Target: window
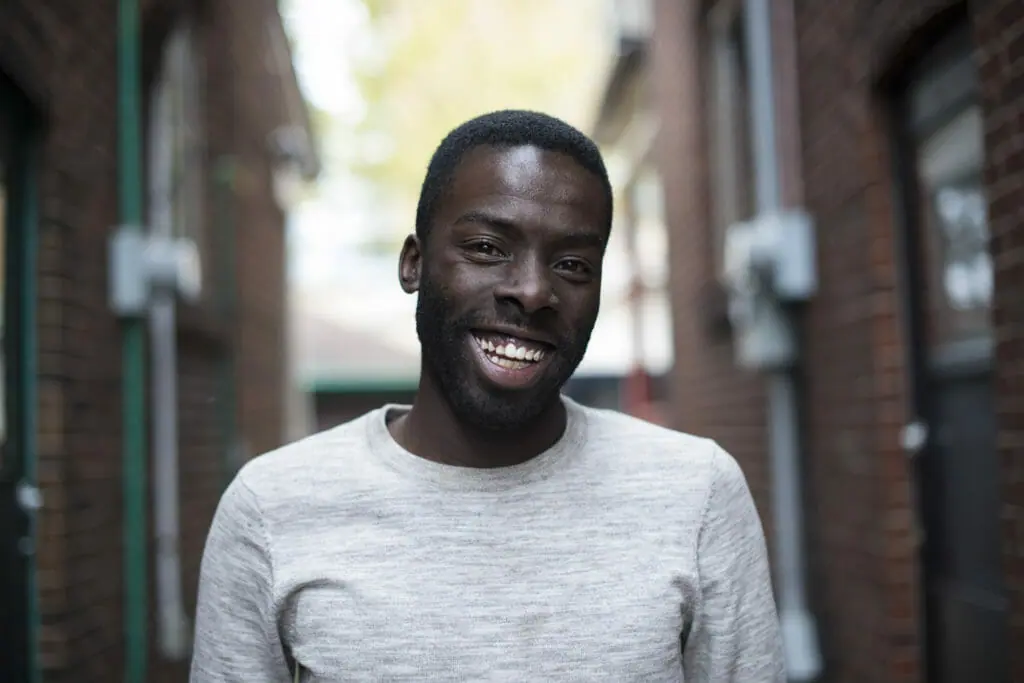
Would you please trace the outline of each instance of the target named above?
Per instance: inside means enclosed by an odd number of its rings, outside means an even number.
[[[199,67],[197,46],[191,26],[185,23],[172,33],[165,48],[161,73],[154,95],[153,116],[150,132],[150,162],[152,226],[157,231],[194,240],[201,249],[205,247],[203,224],[203,159],[204,153],[201,120]]]
[[[913,140],[917,198],[922,229],[919,248],[924,265],[923,272],[928,342],[933,351],[944,354],[972,348],[982,351],[991,344],[991,306],[993,287],[993,266],[989,249],[989,231],[986,200],[983,189],[983,118],[976,94],[976,79],[969,51],[965,50],[929,68],[925,75],[914,82],[908,97],[908,123]]]
[[[935,319],[934,342],[955,343],[990,335],[989,310],[992,298],[993,268],[988,248],[989,239],[985,198],[982,189],[982,161],[981,157],[982,119],[979,107],[971,106],[923,142],[918,160],[918,172],[921,179],[927,271],[928,306]]]

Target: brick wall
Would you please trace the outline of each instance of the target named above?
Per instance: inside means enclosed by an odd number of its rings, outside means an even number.
[[[909,56],[908,44],[921,40],[931,21],[952,2],[797,3],[796,19],[800,101],[799,106],[806,201],[818,225],[821,290],[806,319],[807,365],[807,482],[818,507],[810,533],[815,548],[819,604],[829,663],[836,680],[918,681],[924,676],[921,594],[912,502],[913,470],[899,443],[899,430],[910,418],[902,303],[895,236],[889,131],[877,85],[884,76],[903,67],[900,60]]]
[[[205,230],[203,245],[207,286],[203,302],[192,310],[183,311],[179,336],[180,370],[182,505],[182,558],[187,612],[193,613],[199,565],[208,528],[224,483],[235,465],[232,450],[241,445],[249,457],[278,447],[283,441],[284,360],[283,351],[285,282],[284,217],[273,199],[267,141],[276,111],[270,104],[279,92],[267,78],[267,19],[277,6],[266,0],[250,3],[243,9],[229,0],[210,0],[194,13],[202,67],[205,138],[204,144]],[[154,681],[184,681],[184,664],[168,665],[155,658]]]
[[[123,666],[121,464],[121,383],[119,326],[107,306],[106,238],[117,221],[117,0],[13,0],[0,4],[0,67],[40,110],[44,134],[39,177],[39,478],[46,504],[39,518],[38,575],[42,616],[42,663],[47,683],[121,681]],[[180,420],[182,495],[182,557],[187,608],[191,612],[202,545],[224,480],[230,430],[237,425],[255,453],[278,445],[282,439],[284,250],[283,216],[272,200],[266,144],[266,100],[279,95],[266,80],[266,12],[277,9],[272,0],[261,0],[260,12],[223,0],[195,3],[178,0],[153,0],[146,3],[146,72],[150,85],[159,51],[152,43],[162,39],[177,13],[195,9],[204,46],[208,135],[205,153],[208,230],[225,229],[235,245],[211,239],[204,247],[207,264],[223,263],[224,249],[233,245],[242,256],[237,272],[238,305],[228,312],[213,286],[202,305],[180,309]],[[184,681],[185,665],[162,662],[151,646],[151,681]],[[216,182],[223,162],[234,160],[237,172],[234,186]],[[233,416],[232,396],[250,396]],[[207,271],[207,285],[216,284],[219,270]]]
[[[985,171],[996,285],[994,315],[997,344],[997,421],[1000,430],[998,444],[1004,474],[1004,567],[1011,608],[1012,681],[1024,681],[1024,653],[1019,646],[1024,640],[1024,230],[1022,208],[1024,204],[1024,4],[1012,0],[995,0],[976,4],[974,15],[974,37],[979,46],[978,65],[983,80],[982,95],[987,124],[985,135],[987,162]]]
[[[924,680],[922,617],[910,463],[899,445],[899,428],[908,421],[910,400],[894,222],[892,163],[881,83],[906,66],[962,6],[943,0],[795,0],[793,10],[798,77],[793,120],[780,120],[780,126],[797,126],[801,193],[818,226],[820,291],[799,320],[806,358],[800,376],[812,600],[819,619],[830,681],[910,682]],[[651,66],[663,123],[660,165],[666,187],[666,216],[670,228],[676,345],[674,424],[718,439],[741,461],[764,517],[769,511],[762,382],[734,368],[730,343],[707,329],[711,265],[708,152],[704,145],[703,74],[706,40],[700,12],[669,0],[657,0]],[[1020,407],[1024,389],[1023,246],[1020,219],[1024,122],[1024,12],[1019,1],[974,2],[971,9],[985,96],[989,196],[997,274],[996,322],[1000,445],[1005,471],[1006,556],[1017,629],[1010,642],[1024,642],[1024,467],[1024,414]],[[1017,655],[1017,679],[1024,680],[1024,657]]]
[[[46,132],[40,161],[39,348],[39,478],[46,504],[40,516],[38,553],[43,665],[48,681],[72,680],[68,670],[74,666],[77,680],[117,680],[121,660],[120,641],[121,514],[116,501],[120,501],[119,364],[117,322],[106,312],[105,239],[117,217],[115,108],[116,104],[115,49],[116,2],[105,0],[85,5],[69,1],[47,3],[7,2],[0,9],[0,65],[35,101],[45,118]]]
[[[285,360],[282,351],[285,340],[285,288],[267,284],[285,282],[286,248],[283,215],[274,198],[271,161],[268,155],[269,134],[280,121],[280,110],[270,104],[281,94],[276,85],[268,76],[268,60],[272,54],[266,24],[268,12],[276,11],[275,0],[260,0],[244,7],[228,0],[217,0],[213,3],[219,24],[218,35],[230,35],[231,39],[216,58],[230,61],[232,99],[229,120],[235,176],[234,191],[235,195],[236,267],[237,271],[236,310],[237,318],[235,362],[237,370],[238,421],[244,437],[244,448],[249,455],[257,455],[280,446],[284,435],[285,397]]]

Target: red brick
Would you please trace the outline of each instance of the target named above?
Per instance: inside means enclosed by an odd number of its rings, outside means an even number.
[[[886,78],[906,67],[962,7],[950,0],[795,0],[797,106],[782,105],[791,116],[779,125],[798,132],[801,177],[786,184],[799,187],[818,227],[820,290],[803,315],[804,452],[814,604],[822,619],[822,639],[830,656],[828,681],[921,682],[924,665],[917,517],[911,463],[899,446],[899,428],[911,418],[900,262],[894,217],[891,143],[883,95]],[[702,335],[693,301],[709,275],[710,217],[698,199],[708,193],[706,150],[701,147],[703,93],[693,73],[702,64],[700,5],[657,0],[650,68],[662,122],[659,150],[669,231],[676,330],[676,425],[715,437],[733,449],[748,475],[761,512],[769,510],[762,388],[758,379],[733,367],[728,342]],[[969,5],[984,100],[987,187],[997,288],[993,317],[997,327],[996,390],[999,447],[1004,471],[1007,576],[1014,614],[1011,642],[1024,642],[1024,501],[1024,370],[1024,306],[1024,152],[1024,87],[1024,5],[1014,0],[992,0]],[[1015,653],[1015,680],[1024,680],[1024,653]],[[776,43],[788,43],[792,36],[777,36]]]
[[[40,516],[38,547],[42,664],[47,682],[116,683],[123,676],[121,461],[121,378],[119,325],[107,307],[107,237],[119,220],[117,178],[117,1],[7,0],[0,4],[0,67],[37,107],[44,128],[39,171],[38,339],[39,369],[39,480],[46,504]],[[182,550],[185,592],[192,610],[199,562],[208,526],[227,474],[226,455],[235,428],[256,453],[276,447],[284,437],[284,218],[273,200],[267,137],[275,122],[278,87],[267,74],[267,17],[277,10],[274,0],[254,0],[241,7],[227,0],[146,0],[144,17],[144,71],[151,82],[161,45],[172,23],[191,11],[198,26],[204,72],[204,167],[207,235],[223,235],[240,256],[234,287],[242,294],[235,310],[219,308],[217,276],[225,248],[216,239],[202,245],[207,269],[207,296],[198,306],[181,308],[179,367]],[[215,164],[231,158],[252,180],[248,191],[217,194],[213,181]],[[151,645],[150,666],[152,681],[184,681],[184,663],[164,663]],[[221,321],[220,333],[206,334],[192,322],[209,318]],[[234,414],[226,399],[231,394],[245,397]],[[235,223],[220,223],[221,206],[228,206]],[[237,368],[232,375],[223,370],[229,358]]]

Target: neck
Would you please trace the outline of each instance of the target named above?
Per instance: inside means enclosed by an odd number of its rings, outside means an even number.
[[[415,455],[438,463],[465,467],[490,468],[513,466],[527,461],[553,446],[564,433],[567,420],[565,408],[561,400],[553,400],[530,426],[499,432],[477,429],[467,425],[455,415],[433,381],[424,373],[411,410],[389,426],[393,437],[404,448]]]

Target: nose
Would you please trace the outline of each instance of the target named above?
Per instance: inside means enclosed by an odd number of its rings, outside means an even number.
[[[524,258],[511,262],[507,277],[501,281],[495,289],[496,299],[515,303],[525,313],[532,314],[545,308],[552,308],[558,303],[546,266],[537,258]]]

